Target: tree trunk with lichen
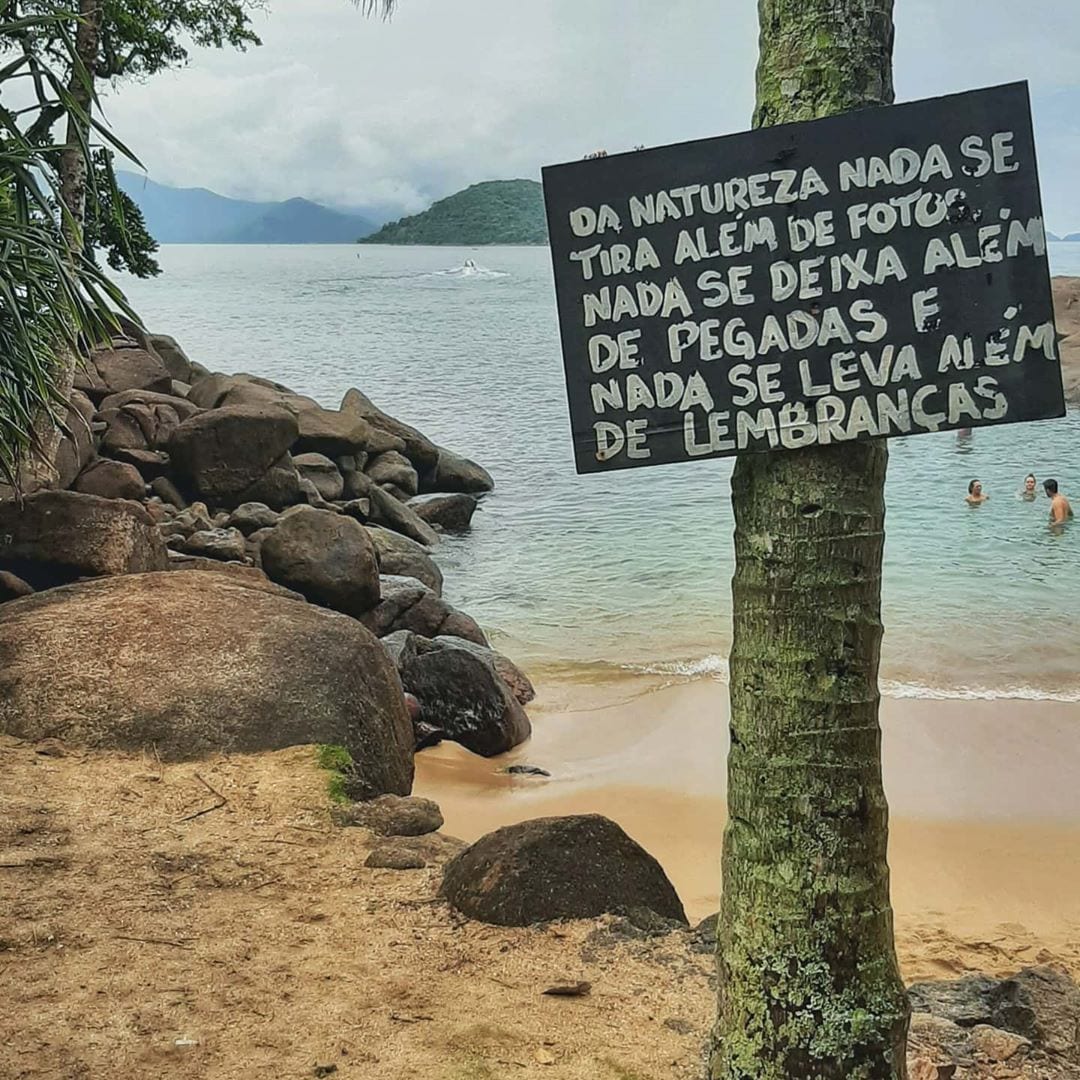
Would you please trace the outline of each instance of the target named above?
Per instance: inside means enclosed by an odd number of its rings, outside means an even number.
[[[877,678],[881,635],[880,596],[887,452],[884,442],[859,442],[789,452],[742,456],[731,480],[735,515],[734,638],[731,660],[731,740],[723,897],[718,937],[719,1009],[710,1068],[710,1080],[904,1080],[908,1008],[895,954],[886,857],[887,807],[882,787]],[[811,119],[892,101],[892,0],[759,0],[761,33],[756,126]]]
[[[105,0],[79,0],[79,17],[75,29],[75,48],[84,71],[71,70],[66,90],[79,111],[68,110],[64,148],[59,153],[57,170],[62,206],[62,228],[71,261],[79,260],[83,256],[88,172],[89,164],[84,148],[89,145],[94,94],[94,73],[98,62]],[[54,417],[44,412],[35,424],[36,452],[30,455],[23,470],[22,487],[26,492],[55,483],[55,459],[62,438]],[[58,370],[55,381],[60,398],[70,399],[78,357],[69,349],[60,349],[57,358]]]

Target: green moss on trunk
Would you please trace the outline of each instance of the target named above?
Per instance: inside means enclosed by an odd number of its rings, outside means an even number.
[[[724,888],[718,933],[719,1009],[709,1076],[716,1080],[903,1080],[908,1007],[895,955],[886,858],[887,810],[881,779],[877,676],[881,635],[880,588],[887,451],[884,442],[838,445],[788,453],[741,456],[731,481],[736,522],[728,814],[724,845]],[[760,0],[761,46],[755,123],[762,125],[808,119],[891,101],[892,0]]]

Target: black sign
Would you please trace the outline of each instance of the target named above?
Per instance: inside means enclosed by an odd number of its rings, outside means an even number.
[[[586,472],[869,438],[1061,417],[1064,406],[1027,85],[1020,84],[545,168],[544,184],[577,468]]]

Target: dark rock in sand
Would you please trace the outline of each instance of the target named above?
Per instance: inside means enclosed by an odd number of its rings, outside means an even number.
[[[115,451],[114,456],[117,461],[133,466],[139,473],[145,482],[149,482],[168,473],[170,464],[170,460],[167,454],[157,450],[128,448]]]
[[[229,526],[240,530],[245,536],[249,536],[262,529],[272,528],[278,523],[280,515],[263,503],[249,502],[239,506],[229,515],[228,522]]]
[[[180,546],[182,551],[189,554],[218,560],[242,562],[246,556],[245,538],[239,529],[223,528],[196,531],[185,539]]]
[[[486,639],[478,625],[468,616],[449,605],[417,579],[392,575],[381,575],[381,601],[365,618],[365,623],[377,636],[382,637],[396,630],[410,630],[419,635],[432,638],[442,634],[462,637],[468,635],[469,640],[486,645]]]
[[[443,738],[458,742],[474,753],[490,757],[506,752],[527,739],[531,733],[531,725],[522,707],[489,664],[462,650],[450,649],[420,655],[402,664],[401,675],[402,687],[418,699],[424,723],[443,732]]]
[[[151,516],[137,503],[68,491],[42,491],[26,497],[21,506],[15,501],[0,503],[0,568],[15,574],[40,591],[83,577],[128,574],[165,569],[167,557],[164,544]]]
[[[224,574],[188,571],[124,576],[72,585],[11,602],[0,608],[0,731],[26,739],[59,738],[71,746],[157,752],[165,759],[190,759],[209,754],[259,752],[303,743],[344,746],[355,762],[355,780],[371,796],[384,793],[409,794],[412,780],[413,733],[392,663],[376,640],[356,620],[231,582]]]
[[[204,499],[215,505],[234,506],[247,501],[271,501],[253,497],[250,492],[272,467],[276,467],[297,437],[296,418],[283,410],[270,407],[240,406],[209,410],[185,420],[173,435],[168,445],[174,472]]]
[[[77,369],[75,377],[75,387],[85,393],[94,401],[99,401],[108,395],[131,389],[148,390],[167,394],[171,387],[171,376],[159,356],[138,348],[95,349],[84,368]]]
[[[373,482],[380,485],[393,487],[408,497],[415,496],[418,488],[418,473],[406,456],[393,450],[377,455],[369,460],[364,471]]]
[[[395,842],[383,842],[375,847],[369,854],[365,860],[364,867],[389,869],[401,871],[426,868],[427,862],[420,853],[408,849]]]
[[[75,491],[111,499],[141,500],[145,494],[145,481],[139,471],[132,465],[117,461],[98,459],[87,466],[79,475],[72,486]]]
[[[364,827],[381,836],[419,836],[435,832],[442,827],[444,822],[439,806],[431,800],[413,796],[383,795],[372,800],[349,804],[334,811],[334,819],[339,825]]]
[[[0,603],[18,599],[22,597],[32,595],[35,591],[29,584],[16,575],[6,571],[0,571]]]
[[[345,486],[342,476],[334,462],[324,455],[316,453],[305,453],[293,457],[293,464],[303,480],[311,481],[322,500],[333,501],[341,498]]]
[[[381,450],[400,449],[421,475],[435,468],[438,457],[438,449],[429,439],[416,429],[385,413],[358,390],[350,389],[345,395],[341,404],[341,412],[364,419],[377,432],[383,432],[392,439],[403,444],[399,447],[385,444]],[[373,453],[379,452],[373,438],[367,448]]]
[[[367,530],[376,549],[381,574],[415,578],[432,590],[437,596],[441,596],[443,587],[443,574],[422,544],[393,531],[371,526]]]
[[[437,636],[427,645],[427,649],[461,649],[479,658],[489,664],[510,689],[516,699],[523,705],[527,704],[535,698],[535,690],[529,679],[512,660],[490,648],[467,639],[442,634]]]
[[[546,770],[535,766],[521,764],[509,766],[504,772],[509,775],[520,775],[541,778],[550,778],[551,773]]]
[[[182,510],[188,506],[188,502],[172,480],[163,476],[153,479],[150,483],[151,491],[165,502],[177,508]]]
[[[380,602],[380,581],[374,548],[363,526],[348,517],[312,508],[299,508],[284,516],[260,545],[261,566],[271,579],[303,594],[309,601],[357,617],[370,612]]]
[[[181,346],[173,337],[163,334],[151,334],[149,340],[150,344],[153,350],[161,359],[171,378],[181,382],[189,383],[192,375],[192,369],[191,362]]]
[[[1080,988],[1065,974],[1052,968],[1043,967],[1025,969],[1012,978],[998,979],[983,975],[975,975],[949,982],[922,982],[910,986],[908,991],[913,1011],[927,1013],[965,1028],[986,1025],[1022,1036],[1036,1047],[1072,1064],[1080,1065]]]
[[[472,495],[459,493],[455,494],[429,494],[409,499],[407,506],[423,520],[429,524],[450,533],[462,533],[470,530],[472,517],[478,505],[477,499]]]
[[[489,473],[478,464],[443,448],[439,448],[437,465],[432,475],[421,486],[421,490],[426,493],[449,492],[460,492],[472,494],[480,494],[494,490],[495,484]]]
[[[73,389],[69,397],[69,404],[64,423],[66,430],[58,445],[54,459],[54,464],[57,474],[57,487],[68,488],[75,479],[97,455],[91,426],[95,411],[93,404],[85,394]]]
[[[682,904],[659,863],[613,822],[598,814],[536,819],[505,827],[483,837],[452,860],[446,867],[442,890],[449,902],[466,916],[496,925],[523,926],[551,920],[591,918],[606,913],[619,913],[633,907],[645,907],[660,916],[686,926],[687,921]]]

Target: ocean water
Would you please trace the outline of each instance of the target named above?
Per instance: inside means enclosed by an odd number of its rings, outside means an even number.
[[[335,407],[348,387],[358,386],[384,408],[443,444],[486,465],[498,489],[484,501],[469,537],[445,539],[437,555],[447,577],[446,595],[481,621],[499,645],[541,676],[641,670],[681,676],[723,675],[731,630],[729,583],[733,569],[730,461],[708,461],[579,478],[573,466],[548,251],[534,248],[414,248],[327,246],[167,246],[159,256],[165,272],[158,280],[122,282],[149,327],[178,337],[191,357],[214,370],[262,374]],[[1080,701],[1080,523],[1056,537],[1046,528],[1047,500],[1025,503],[1016,498],[1026,472],[1057,476],[1065,492],[1080,496],[1080,411],[1061,420],[975,431],[969,439],[949,433],[891,440],[884,587],[883,690],[896,696],[1047,697]],[[1054,244],[1050,254],[1055,273],[1080,275],[1080,244]],[[992,500],[976,510],[964,505],[968,480],[980,478]],[[462,272],[466,258],[478,263],[478,272]]]

